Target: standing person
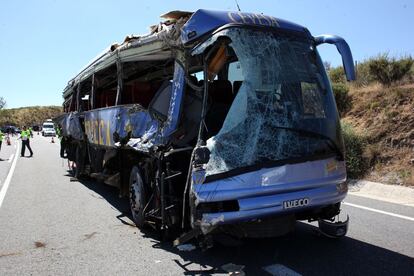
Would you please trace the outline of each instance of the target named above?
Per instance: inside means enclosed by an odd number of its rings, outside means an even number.
[[[32,127],[29,127],[28,130],[30,134],[30,137],[33,138],[33,132]]]
[[[4,135],[2,131],[0,129],[0,150],[1,152],[1,147],[3,139],[4,139]]]
[[[6,138],[6,144],[10,146],[11,144],[10,137],[10,133],[7,133]]]
[[[24,157],[25,151],[26,146],[30,152],[30,157],[34,156],[33,155],[33,152],[30,146],[30,141],[29,139],[30,135],[30,131],[26,129],[26,125],[25,127],[24,125],[20,135],[20,140],[21,138],[22,142],[21,156]]]
[[[65,137],[63,137],[62,132],[62,128],[61,124],[58,124],[56,128],[56,132],[57,136],[60,141],[60,154],[61,158],[65,158]]]

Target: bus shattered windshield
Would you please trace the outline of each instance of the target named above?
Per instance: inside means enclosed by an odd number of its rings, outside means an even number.
[[[340,134],[339,118],[331,89],[321,61],[312,40],[295,34],[253,30],[244,28],[230,28],[217,33],[192,52],[198,54],[211,52],[216,44],[226,41],[224,54],[227,71],[231,62],[239,62],[243,82],[237,92],[233,89],[233,99],[221,128],[214,136],[206,137],[206,143],[210,153],[210,158],[205,168],[207,177],[232,172],[238,174],[245,171],[295,162],[327,158],[327,156],[342,156],[343,144]],[[207,63],[221,63],[213,59],[218,55],[213,53]],[[224,74],[214,76],[210,70],[204,76],[219,78]],[[209,107],[211,113],[219,114],[212,103]],[[207,113],[206,121],[209,128]]]

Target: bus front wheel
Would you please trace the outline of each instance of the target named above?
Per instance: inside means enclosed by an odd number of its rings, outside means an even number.
[[[136,166],[134,166],[131,171],[130,176],[130,205],[133,219],[137,227],[141,229],[143,228],[145,221],[144,210],[146,203],[146,193],[144,183],[139,168]]]

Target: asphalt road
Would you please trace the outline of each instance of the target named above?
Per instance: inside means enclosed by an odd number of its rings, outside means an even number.
[[[31,142],[34,153],[33,158],[21,157],[14,138],[12,146],[3,145],[0,154],[0,186],[0,275],[164,275],[228,274],[222,266],[229,263],[244,266],[243,271],[248,275],[271,275],[266,269],[276,275],[414,275],[414,208],[355,196],[348,196],[343,208],[350,215],[350,227],[347,237],[339,240],[333,240],[318,236],[315,225],[299,223],[295,232],[281,238],[245,240],[232,247],[218,244],[204,252],[198,249],[188,252],[179,251],[168,242],[160,242],[152,231],[142,233],[131,224],[127,200],[120,199],[113,188],[89,181],[83,183],[70,181],[66,164],[59,156],[59,143],[50,143],[50,139],[35,135]]]

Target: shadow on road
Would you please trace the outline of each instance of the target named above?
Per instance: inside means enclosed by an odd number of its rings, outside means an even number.
[[[81,183],[86,187],[100,195],[104,199],[115,208],[122,213],[116,217],[124,224],[130,224],[122,219],[125,217],[129,218],[132,222],[132,215],[130,211],[130,208],[128,200],[124,198],[119,198],[118,194],[118,189],[96,181],[92,179],[73,179],[73,180]],[[65,176],[72,177],[70,170]]]
[[[188,252],[183,252],[173,247],[171,242],[162,242],[154,231],[148,230],[143,233],[144,237],[152,239],[154,243],[153,248],[168,251],[178,255],[173,261],[184,270],[184,275],[195,275],[217,273],[226,273],[220,267],[229,263],[246,266],[243,270],[247,275],[267,275],[262,268],[275,264],[281,264],[303,275],[414,275],[414,259],[404,255],[358,240],[348,237],[337,240],[328,239],[317,234],[317,228],[311,225],[303,223],[298,223],[295,231],[283,237],[262,239],[246,239],[241,241],[238,246],[228,247],[218,244],[204,252],[199,249]],[[129,222],[122,218],[126,217],[132,220],[127,199],[118,198],[118,193],[115,188],[89,180],[82,180],[81,183],[98,194],[121,213],[117,218],[124,224],[131,226]]]

